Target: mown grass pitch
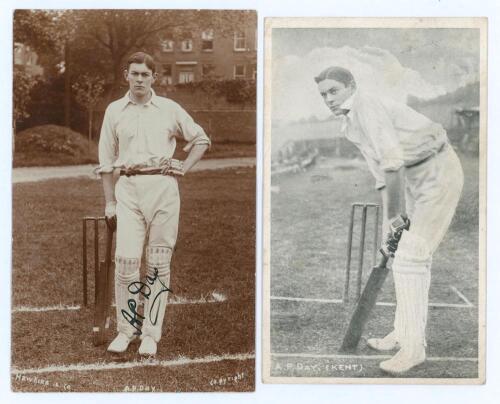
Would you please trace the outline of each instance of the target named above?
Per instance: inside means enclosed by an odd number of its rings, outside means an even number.
[[[338,302],[342,297],[346,256],[348,224],[351,204],[355,202],[381,203],[371,175],[362,165],[335,165],[333,160],[323,159],[308,172],[273,178],[271,201],[271,347],[272,354],[271,376],[326,377],[385,377],[377,366],[382,359],[375,356],[381,354],[367,348],[365,339],[375,336],[383,336],[391,330],[394,316],[394,287],[390,275],[378,300],[389,305],[377,305],[367,326],[358,350],[351,360],[337,356],[344,328],[353,307]],[[456,215],[444,240],[433,258],[433,262],[430,302],[435,304],[430,309],[427,338],[428,356],[439,360],[432,360],[410,372],[404,377],[451,378],[477,378],[478,329],[478,158],[461,156],[465,177],[465,185]],[[360,220],[359,216],[354,231],[350,297],[354,293]],[[370,246],[373,232],[369,218],[366,240],[368,250],[365,256],[363,285],[366,281],[372,264]],[[333,366],[337,364],[360,364],[355,370]],[[459,363],[441,358],[460,358]],[[304,300],[289,300],[297,297]]]
[[[215,293],[224,297],[221,301],[204,304],[173,304],[168,306],[163,334],[156,359],[163,361],[161,366],[137,366],[120,370],[119,364],[140,362],[137,342],[133,342],[125,355],[112,355],[105,351],[106,346],[94,347],[91,341],[93,310],[93,293],[89,294],[90,308],[77,310],[37,312],[13,312],[12,317],[12,388],[16,391],[64,391],[66,385],[73,391],[131,391],[154,387],[156,391],[252,391],[254,386],[255,228],[255,171],[251,169],[228,169],[224,170],[191,173],[179,181],[181,197],[181,217],[179,237],[172,263],[171,282],[175,300],[199,300]],[[81,251],[81,217],[102,215],[104,204],[100,181],[84,179],[66,179],[31,183],[15,184],[13,190],[13,239],[12,308],[82,304]],[[69,370],[62,368],[76,365],[96,365],[95,369]],[[57,366],[54,371],[47,369],[40,373],[33,373],[35,369]],[[112,369],[101,369],[101,364],[118,364]],[[89,272],[89,287],[93,291],[93,275]],[[104,232],[101,232],[101,254],[104,246]]]

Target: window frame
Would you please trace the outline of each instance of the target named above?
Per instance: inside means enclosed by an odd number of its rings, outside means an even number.
[[[176,43],[172,40],[174,39],[163,39],[160,41],[161,47],[161,49],[163,53],[170,53],[174,52],[175,44]],[[170,46],[167,48],[165,47],[165,43],[168,43]]]
[[[233,50],[237,52],[242,52],[247,51],[247,36],[245,31],[244,30],[242,31],[234,31],[233,40]],[[239,40],[243,40],[243,47],[237,47],[237,44]],[[237,35],[241,34],[241,36]]]
[[[213,29],[209,29],[201,32],[201,51],[204,52],[213,52],[214,50],[214,31]],[[210,49],[204,49],[204,44],[208,42],[212,44]],[[204,38],[205,34],[209,39]]]
[[[193,40],[192,38],[187,38],[182,40],[181,41],[181,50],[184,54],[185,53],[193,52],[194,45]],[[190,43],[190,49],[185,49],[184,44],[186,43]]]
[[[245,79],[246,77],[246,65],[244,64],[235,64],[233,70],[233,79],[237,80],[238,79]],[[237,66],[238,68],[239,66],[243,67],[243,73],[242,75],[238,75],[236,74],[237,70]]]
[[[188,83],[196,81],[195,80],[195,72],[193,71],[180,70],[178,76],[178,83],[180,84],[184,84]],[[180,77],[181,77],[182,74],[188,75],[188,74],[192,76],[192,80],[186,81],[181,81]]]

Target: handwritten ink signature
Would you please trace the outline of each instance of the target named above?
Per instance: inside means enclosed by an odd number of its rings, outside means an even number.
[[[149,312],[149,320],[153,325],[157,325],[160,307],[160,301],[159,297],[166,292],[174,292],[166,286],[158,276],[158,270],[155,266],[152,277],[151,275],[146,276],[146,282],[139,281],[130,283],[128,287],[129,292],[135,295],[138,294],[142,295],[144,299],[149,300],[152,292],[151,288],[157,281],[160,285],[160,289],[153,299]],[[136,330],[134,334],[137,335],[142,335],[141,327],[145,318],[146,317],[137,312],[138,302],[132,298],[127,301],[130,313],[124,309],[120,310],[123,316]]]

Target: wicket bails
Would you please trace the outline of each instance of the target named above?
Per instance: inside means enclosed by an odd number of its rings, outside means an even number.
[[[373,236],[373,265],[375,265],[376,261],[378,246],[378,241],[379,215],[380,205],[372,203],[353,203],[351,207],[351,211],[348,231],[347,250],[347,254],[345,274],[345,279],[343,299],[344,303],[348,302],[349,296],[351,264],[352,258],[352,250],[353,238],[354,222],[356,210],[361,210],[361,224],[358,257],[358,262],[356,284],[356,300],[360,298],[361,293],[365,246],[366,233],[367,217],[370,211],[374,211]]]
[[[94,267],[96,271],[99,267],[100,263],[99,258],[99,221],[105,222],[105,217],[83,217],[82,222],[83,225],[82,230],[82,238],[83,242],[82,257],[82,266],[83,288],[83,303],[86,308],[88,304],[88,288],[87,284],[88,274],[88,264],[87,260],[88,256],[87,247],[87,234],[88,222],[93,222],[94,232]]]

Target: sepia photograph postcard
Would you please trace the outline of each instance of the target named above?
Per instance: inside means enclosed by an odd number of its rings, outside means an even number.
[[[17,9],[11,14],[13,70],[11,356],[10,380],[12,392],[253,392],[255,387],[256,84],[257,70],[257,12],[250,10]]]
[[[271,383],[481,384],[485,382],[486,215],[487,18],[265,18],[265,73],[263,229],[263,382]]]

